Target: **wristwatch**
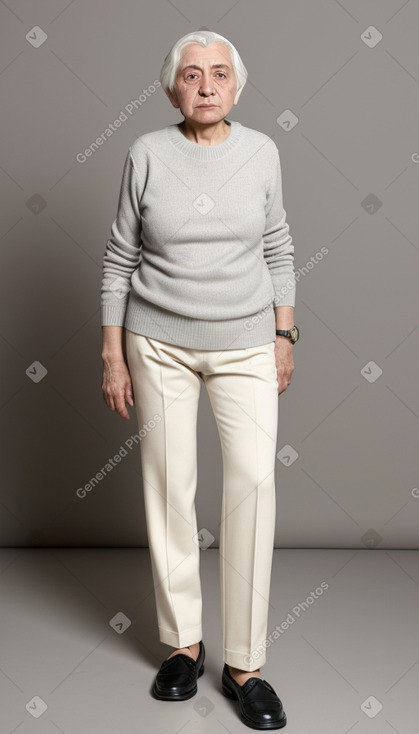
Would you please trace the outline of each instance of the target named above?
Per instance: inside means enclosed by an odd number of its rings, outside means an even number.
[[[276,330],[276,335],[278,335],[286,337],[290,339],[293,344],[298,341],[300,335],[298,327],[295,325],[288,330]]]

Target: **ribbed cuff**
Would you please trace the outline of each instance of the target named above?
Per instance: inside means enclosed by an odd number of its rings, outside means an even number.
[[[126,304],[120,306],[118,305],[101,305],[101,326],[124,326],[125,315],[126,311]]]
[[[294,276],[288,276],[286,280],[279,281],[278,279],[275,280],[274,285],[275,294],[273,300],[273,306],[275,307],[285,305],[294,307],[296,298],[296,284]]]

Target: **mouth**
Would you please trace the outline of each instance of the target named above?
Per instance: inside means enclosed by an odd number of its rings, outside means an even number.
[[[204,109],[216,107],[216,105],[210,104],[202,104],[204,105],[199,105],[198,108],[204,108]]]

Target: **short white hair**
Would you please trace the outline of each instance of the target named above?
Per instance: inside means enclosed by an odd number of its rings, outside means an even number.
[[[235,46],[226,38],[215,32],[203,30],[189,33],[178,40],[171,48],[164,61],[160,74],[160,81],[164,90],[169,90],[174,93],[177,72],[183,49],[188,45],[194,43],[198,43],[205,47],[211,43],[217,41],[223,42],[226,46],[230,53],[231,62],[236,76],[237,86],[235,101],[237,101],[240,94],[247,80],[248,73]]]

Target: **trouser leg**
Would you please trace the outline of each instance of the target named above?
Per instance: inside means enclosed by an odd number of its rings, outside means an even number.
[[[197,477],[197,414],[201,379],[182,359],[182,350],[169,344],[126,330],[127,360],[133,386],[135,405],[139,428],[151,421],[156,423],[141,440],[140,445],[146,522],[154,586],[160,641],[177,648],[188,646],[202,640],[202,600],[199,570],[200,546],[194,539],[198,529],[195,508]]]
[[[276,499],[274,478],[278,419],[278,398],[274,346],[273,342],[261,346],[238,350],[207,353],[208,369],[204,369],[204,378],[220,436],[223,461],[223,492],[220,533],[220,581],[224,663],[248,671],[256,670],[266,663],[266,648],[263,643],[267,636],[270,584],[274,540]]]

